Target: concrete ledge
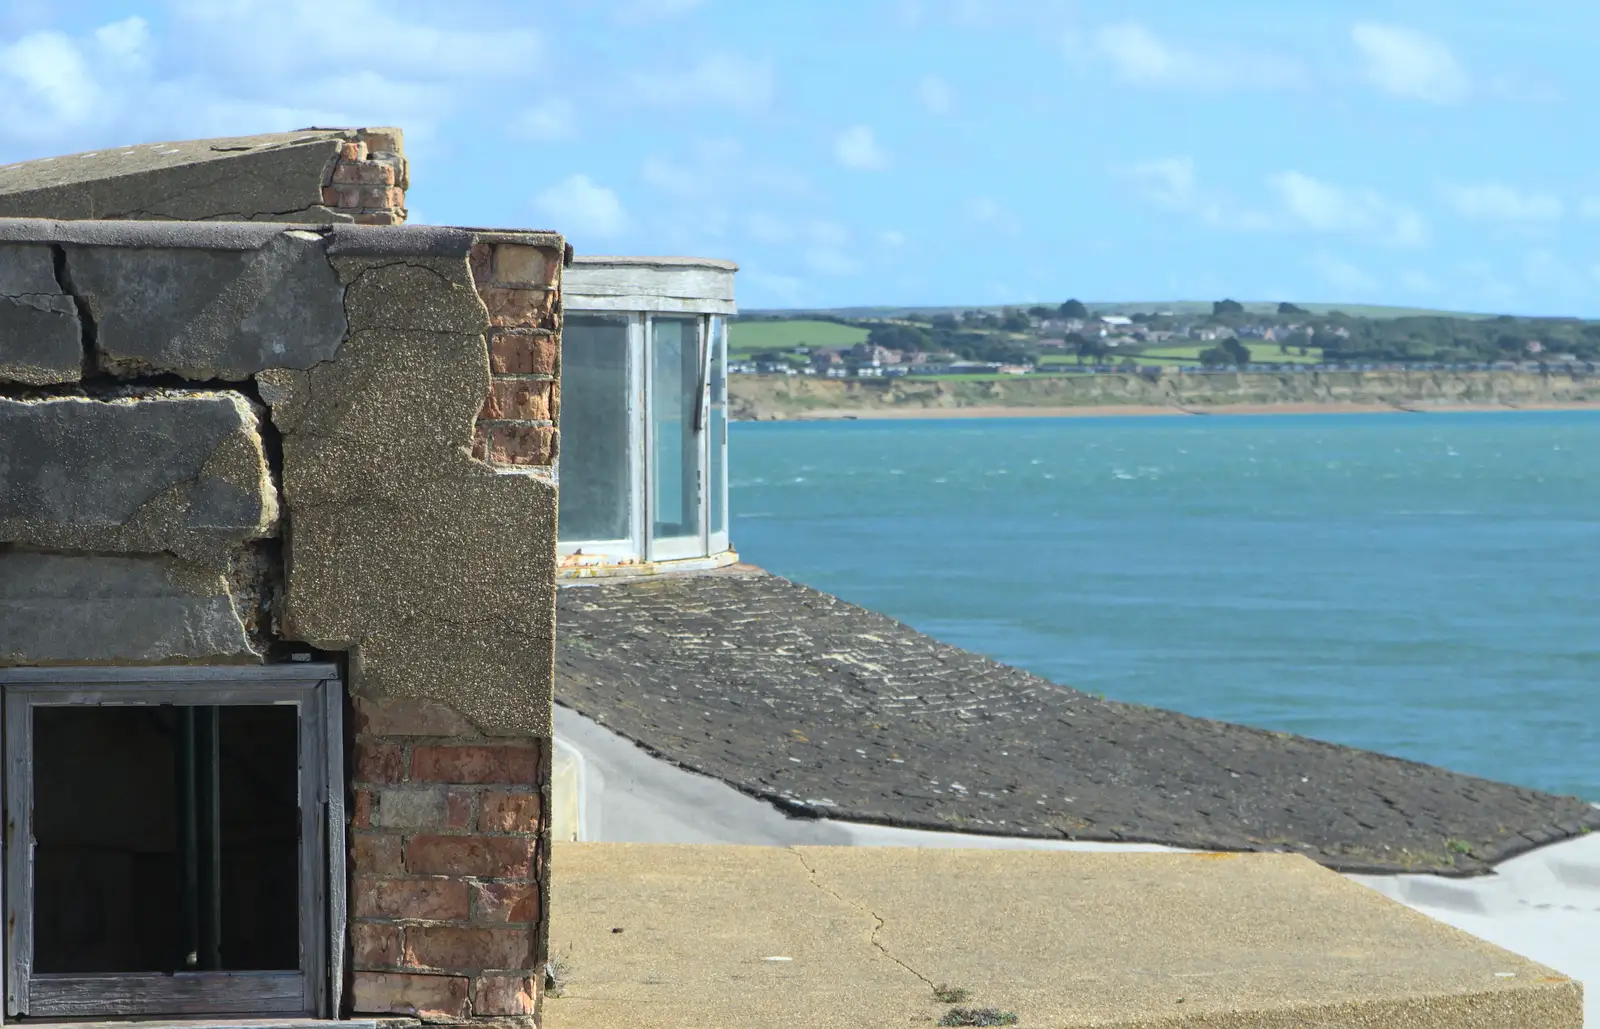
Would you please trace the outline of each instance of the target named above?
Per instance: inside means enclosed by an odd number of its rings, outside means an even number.
[[[552,739],[552,766],[550,784],[550,825],[553,840],[577,842],[593,838],[586,830],[585,818],[587,769],[582,753],[561,739]]]
[[[1179,1026],[1288,1028],[1302,1025],[1463,1029],[1580,1029],[1582,986],[1564,976],[1416,913],[1297,855],[1233,854],[1167,855],[812,847],[758,847],[556,843],[553,854],[550,949],[560,987],[544,1004],[546,1027],[767,1027],[937,1025],[957,1007],[1015,1013],[1017,1026]]]

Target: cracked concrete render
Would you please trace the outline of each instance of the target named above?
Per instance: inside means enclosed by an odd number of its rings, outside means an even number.
[[[547,471],[497,469],[470,456],[475,419],[488,391],[487,315],[469,269],[472,231],[417,227],[334,226],[318,233],[264,224],[0,221],[0,252],[43,245],[63,248],[68,282],[95,316],[83,334],[96,359],[116,368],[247,379],[271,413],[249,432],[270,496],[283,506],[285,582],[277,614],[280,637],[349,652],[353,691],[434,699],[450,705],[491,734],[549,736],[554,594],[555,486]],[[109,399],[105,380],[65,388],[92,395],[16,395],[3,401],[31,421],[39,453],[74,453],[73,475],[105,476],[126,484],[120,504],[68,488],[65,501],[41,481],[32,488],[33,503],[57,513],[54,521],[19,511],[3,542],[101,555],[178,553],[208,559],[206,585],[191,584],[191,595],[206,604],[220,595],[210,584],[237,574],[240,557],[203,546],[214,518],[188,518],[199,499],[215,504],[206,464],[113,447],[105,426],[68,446],[38,426],[53,424],[43,411],[143,414],[156,401],[220,404],[259,413],[239,389],[153,391],[133,384]],[[220,605],[197,614],[189,636],[236,655],[242,652]],[[261,436],[276,432],[282,448],[281,496],[272,492]],[[125,569],[130,597],[162,595],[147,564]],[[286,300],[322,311],[298,337],[280,309]],[[565,243],[554,233],[526,233],[518,241],[549,250],[558,264]],[[48,563],[21,547],[0,548],[0,564]],[[146,337],[186,344],[142,350],[136,364],[116,364]],[[21,349],[19,336],[0,331],[0,362]],[[18,624],[0,609],[0,629]],[[233,597],[234,615],[250,599]]]
[[[810,884],[842,903],[856,907],[866,913],[874,922],[870,937],[870,944],[886,957],[932,989],[936,989],[939,985],[890,952],[883,944],[879,937],[885,925],[885,919],[860,901],[847,898],[818,880],[818,869],[806,860],[804,851],[799,848],[787,848],[806,870]]]
[[[359,138],[353,130],[316,129],[290,133],[139,145],[18,163],[0,167],[0,217],[43,217],[67,219],[203,220],[207,219],[348,222],[351,216],[331,210],[322,204],[321,186],[328,182],[342,142]]]

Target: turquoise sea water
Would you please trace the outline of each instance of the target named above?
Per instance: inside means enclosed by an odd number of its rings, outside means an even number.
[[[749,562],[907,622],[925,633],[1107,697],[1355,745],[1504,781],[1600,801],[1600,412],[1180,417],[736,424],[731,439],[733,543]]]

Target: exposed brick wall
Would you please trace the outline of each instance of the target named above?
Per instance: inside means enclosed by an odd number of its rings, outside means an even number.
[[[541,914],[546,897],[548,741],[486,737],[451,708],[428,700],[354,698],[355,717],[349,925],[354,1013],[365,1015],[414,1015],[434,1022],[536,1017],[542,991]]]
[[[341,213],[350,214],[357,223],[387,225],[404,223],[406,219],[405,192],[409,185],[408,163],[403,154],[403,137],[398,129],[362,130],[358,141],[344,143],[328,183],[323,186],[323,201]]]
[[[565,253],[556,249],[487,241],[473,247],[471,262],[474,279],[491,319],[490,345],[491,391],[478,418],[474,455],[496,464],[538,467],[553,466],[558,450],[560,333],[561,315],[559,292]]]

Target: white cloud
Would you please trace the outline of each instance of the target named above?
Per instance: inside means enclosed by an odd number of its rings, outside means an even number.
[[[1314,269],[1331,285],[1347,294],[1364,294],[1377,288],[1378,282],[1374,276],[1352,263],[1325,253],[1314,255],[1311,262]],[[1362,296],[1346,296],[1339,298],[1346,301],[1361,300]]]
[[[1420,246],[1426,241],[1426,225],[1420,214],[1407,207],[1389,202],[1375,192],[1362,190],[1349,190],[1296,171],[1287,171],[1269,176],[1268,183],[1277,193],[1286,213],[1295,221],[1316,231],[1360,235],[1398,246]]]
[[[916,94],[919,103],[929,112],[938,115],[948,114],[952,110],[954,98],[953,89],[945,80],[934,74],[924,75],[917,85]]]
[[[682,17],[703,7],[705,0],[629,0],[616,5],[611,17],[615,23],[628,26],[640,26]]]
[[[315,124],[401,124],[413,144],[488,80],[511,80],[539,74],[543,43],[540,33],[512,24],[486,30],[463,28],[447,9],[422,8],[413,17],[377,0],[340,0],[334,13],[320,0],[171,0],[164,11],[159,48],[152,43],[150,26],[138,16],[110,22],[77,36],[47,29],[0,40],[0,161],[138,142],[289,130]],[[330,20],[361,27],[363,53],[382,54],[382,61],[353,61],[348,40],[326,30]]]
[[[1471,219],[1525,224],[1554,222],[1562,218],[1566,209],[1560,198],[1546,193],[1524,192],[1503,184],[1490,183],[1473,186],[1445,186],[1444,192],[1447,202],[1460,214]]]
[[[1184,48],[1163,40],[1142,24],[1134,21],[1102,26],[1092,37],[1092,51],[1110,64],[1119,79],[1132,85],[1208,89],[1248,88],[1253,87],[1271,88],[1297,84],[1304,80],[1305,74],[1299,64],[1283,57],[1257,54],[1246,55],[1203,52]],[[1079,48],[1075,35],[1068,37],[1069,52]]]
[[[575,174],[546,188],[535,197],[535,206],[540,213],[551,219],[551,227],[573,238],[589,235],[608,238],[619,234],[628,226],[628,219],[619,198],[612,190],[596,183],[586,175]]]
[[[887,166],[887,156],[878,143],[870,126],[856,125],[844,131],[836,138],[834,151],[837,159],[844,167],[862,170],[878,170]]]
[[[774,89],[774,75],[770,64],[734,55],[712,53],[685,72],[639,73],[632,79],[637,100],[648,104],[677,107],[703,105],[725,107],[746,112],[762,111],[770,103]]]
[[[1464,99],[1470,90],[1470,79],[1448,46],[1436,39],[1418,31],[1399,26],[1362,21],[1351,28],[1351,39],[1362,55],[1366,80],[1380,89],[1398,97],[1438,104],[1448,104]]]
[[[1270,227],[1266,215],[1234,206],[1221,194],[1203,187],[1198,181],[1193,158],[1184,156],[1157,159],[1138,163],[1118,169],[1147,199],[1161,207],[1192,216],[1211,226],[1237,230],[1258,230]]]
[[[570,138],[575,134],[576,126],[575,110],[571,102],[561,98],[548,98],[527,109],[515,118],[511,127],[512,134],[518,138],[534,142],[554,142]]]

